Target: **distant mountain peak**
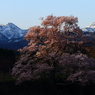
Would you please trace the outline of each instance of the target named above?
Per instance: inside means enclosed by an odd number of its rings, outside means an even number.
[[[92,23],[86,27],[95,28],[95,22]]]
[[[15,25],[11,22],[8,22],[10,23],[6,23],[9,25]]]
[[[9,23],[5,25],[0,25],[0,33],[2,34],[9,39],[17,38],[21,38],[22,37],[27,33],[28,29],[26,30],[21,29],[17,26],[14,24],[10,22],[11,23]]]
[[[95,22],[92,23],[81,30],[84,32],[95,32]]]
[[[10,23],[5,24],[11,26],[16,26],[16,25],[10,22]]]
[[[5,24],[0,24],[0,26],[12,25],[16,25],[14,23],[10,22]]]
[[[24,37],[28,31],[28,29],[24,30],[26,29],[22,29],[20,28],[16,25],[15,24],[10,22],[11,23],[8,23],[4,25],[5,24],[0,24],[0,48],[16,49],[22,48],[27,45],[28,42],[24,39]]]

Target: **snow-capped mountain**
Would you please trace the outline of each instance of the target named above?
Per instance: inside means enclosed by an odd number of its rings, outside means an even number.
[[[13,23],[9,23],[5,25],[0,25],[0,34],[4,35],[7,39],[20,38],[24,36],[26,34],[27,30],[23,30],[18,27],[14,24]]]
[[[95,32],[95,22],[92,23],[86,27],[81,30],[84,32]]]
[[[90,40],[91,40],[92,43],[90,44],[91,46],[95,45],[95,22],[93,23],[92,23],[86,27],[82,29],[83,33],[84,37],[85,36]]]
[[[95,28],[95,22],[92,23],[86,27]]]
[[[28,32],[28,29],[24,30],[19,28],[19,27],[12,23],[9,23],[5,25],[0,25],[0,48],[5,48],[14,49],[18,49],[23,47],[28,44],[27,43],[27,42],[24,38],[25,34]]]

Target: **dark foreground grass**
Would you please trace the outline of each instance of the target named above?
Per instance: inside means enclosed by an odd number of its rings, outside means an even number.
[[[8,79],[0,81],[0,95],[95,95],[95,85],[91,84],[91,85],[82,86],[76,83],[70,84],[64,83],[60,84],[56,84],[54,85],[50,82],[46,80],[35,81],[31,82],[25,82],[19,85],[15,85],[15,80],[11,78],[9,79],[11,80]]]

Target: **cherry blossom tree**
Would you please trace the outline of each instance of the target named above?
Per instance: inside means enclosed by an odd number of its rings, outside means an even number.
[[[66,51],[70,53],[71,52],[75,52],[79,51],[80,46],[82,48],[83,43],[87,40],[84,39],[86,39],[82,34],[82,30],[79,28],[77,24],[78,20],[78,19],[72,16],[68,17],[67,16],[65,17],[66,16],[57,17],[52,15],[48,16],[46,16],[48,17],[42,21],[42,24],[41,22],[42,27],[40,26],[31,27],[29,31],[26,35],[26,37],[25,35],[26,40],[30,40],[29,46],[24,48],[24,49],[21,50],[21,52],[28,51],[26,50],[31,51],[33,51],[31,52],[41,49],[39,50],[46,48],[44,49],[48,48],[48,50],[52,51],[52,50],[56,52],[57,54],[59,50],[62,50],[63,53],[63,49],[65,53]],[[76,49],[77,48],[79,49]]]
[[[78,23],[78,19],[76,17],[72,16],[68,17],[69,16],[62,16],[58,17],[51,15],[46,17],[45,19],[41,18],[42,21],[41,26],[39,26],[31,27],[25,37],[26,39],[30,41],[28,45],[22,49],[18,50],[22,53],[21,54],[20,60],[18,60],[12,70],[12,75],[16,78],[18,83],[22,83],[23,81],[41,79],[39,78],[49,77],[52,82],[55,83],[59,80],[61,79],[65,81],[78,81],[81,83],[85,83],[89,81],[90,79],[86,75],[87,81],[83,81],[84,77],[82,79],[82,74],[84,75],[87,70],[89,69],[88,73],[93,72],[94,75],[95,64],[94,60],[89,58],[85,55],[84,55],[80,53],[79,55],[79,51],[81,52],[86,50],[87,49],[83,47],[86,42],[90,42],[86,40],[86,37],[84,37],[81,30],[78,26],[77,23]],[[90,65],[91,62],[91,67]]]

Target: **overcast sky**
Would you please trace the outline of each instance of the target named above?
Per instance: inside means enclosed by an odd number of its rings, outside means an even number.
[[[41,17],[45,17],[52,14],[52,15],[57,16],[69,16],[74,15],[72,16],[78,17],[79,23],[77,24],[81,27],[79,28],[83,28],[90,24],[90,23],[95,22],[95,0],[0,0],[0,24],[6,24],[10,22],[11,22],[23,29],[26,29],[32,26],[39,25],[40,25],[41,21],[38,19]]]

